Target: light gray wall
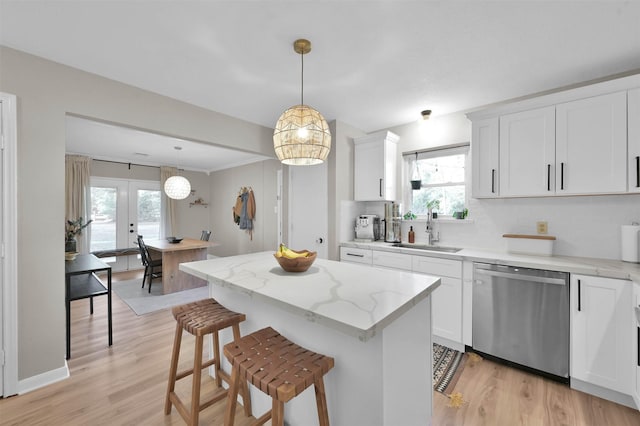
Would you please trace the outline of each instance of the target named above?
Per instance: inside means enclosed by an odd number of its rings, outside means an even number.
[[[278,245],[277,228],[277,172],[282,166],[278,160],[267,160],[261,162],[212,173],[210,177],[211,187],[211,194],[210,215],[212,235],[212,241],[219,244],[208,251],[212,254],[218,256],[225,256],[271,250],[275,251]],[[252,187],[256,203],[256,213],[252,238],[246,230],[241,230],[233,221],[232,209],[236,202],[241,187]]]
[[[16,94],[18,102],[18,258],[18,379],[21,380],[64,367],[65,347],[64,270],[64,185],[65,115],[69,113],[153,131],[176,137],[218,144],[272,156],[272,129],[266,128],[129,86],[5,47],[0,45],[0,91]],[[117,339],[113,342],[117,351]],[[114,324],[115,330],[122,325]]]

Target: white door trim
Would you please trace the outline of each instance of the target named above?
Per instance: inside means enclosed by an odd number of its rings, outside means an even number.
[[[3,335],[2,348],[4,356],[2,392],[4,397],[16,394],[18,390],[18,334],[17,323],[18,319],[17,276],[17,178],[17,99],[15,95],[0,92],[0,101],[2,105],[2,147],[3,151],[2,202],[3,209],[2,232],[3,238],[1,252],[3,265],[0,285],[2,293],[2,317]]]

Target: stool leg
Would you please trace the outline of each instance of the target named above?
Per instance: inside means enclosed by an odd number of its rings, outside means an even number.
[[[243,401],[244,410],[246,417],[252,417],[252,412],[251,399],[248,385],[246,380],[241,380],[240,384]],[[239,324],[233,324],[232,329],[233,331],[234,341],[239,340],[241,337],[240,333]]]
[[[239,367],[232,366],[231,375],[228,393],[227,398],[227,402],[225,415],[224,422],[224,426],[233,426],[236,408],[236,403],[238,392],[238,387],[240,382],[239,371]]]
[[[314,381],[314,384],[316,399],[319,421],[320,426],[329,426],[328,411],[326,401],[326,397],[324,385],[322,376]]]
[[[170,395],[174,392],[175,386],[178,362],[179,357],[182,334],[182,327],[177,323],[175,334],[169,375],[167,392],[165,402],[165,413],[166,415],[170,414],[171,410],[172,404],[170,400]]]
[[[213,334],[213,344],[215,372],[215,379],[217,387],[219,388],[222,386],[222,382],[220,374],[220,355],[219,334],[217,330]]]
[[[275,398],[272,398],[272,419],[271,417],[272,426],[284,426],[284,403],[280,401]]]
[[[203,336],[196,336],[193,374],[192,387],[191,414],[190,416],[191,420],[190,424],[194,426],[198,425],[199,418],[200,404],[201,373],[202,367]]]

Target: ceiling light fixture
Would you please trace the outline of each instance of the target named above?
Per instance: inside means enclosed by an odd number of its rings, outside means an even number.
[[[322,163],[327,157],[331,148],[331,135],[326,120],[318,111],[304,104],[303,92],[304,88],[304,55],[311,51],[311,42],[304,39],[298,39],[293,43],[294,51],[301,55],[301,103],[288,109],[281,115],[276,124],[273,137],[275,153],[281,162],[288,165],[313,165]]]
[[[428,120],[430,117],[432,111],[430,110],[423,110],[422,112],[421,110],[422,119],[424,120]]]
[[[175,175],[168,178],[165,182],[164,186],[164,190],[167,196],[172,199],[181,200],[186,198],[190,194],[191,190],[191,186],[189,181],[184,177],[179,175]],[[178,156],[179,158],[179,153],[182,147],[177,146],[173,148],[178,151]],[[179,174],[179,168],[178,171]]]

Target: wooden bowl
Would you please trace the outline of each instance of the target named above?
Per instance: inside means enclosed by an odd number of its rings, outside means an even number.
[[[274,254],[274,256],[282,268],[283,269],[288,272],[304,272],[308,270],[315,260],[317,256],[317,253],[313,251],[303,250],[300,251],[292,250],[298,253],[309,253],[307,257],[289,258],[283,256],[279,257]]]

